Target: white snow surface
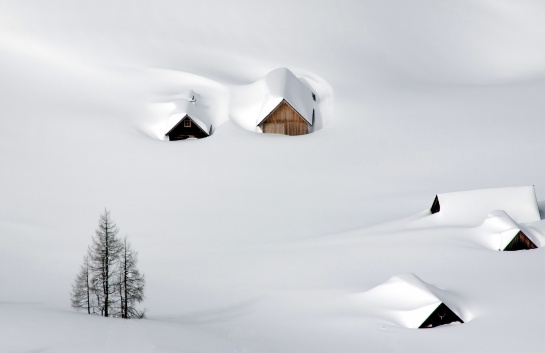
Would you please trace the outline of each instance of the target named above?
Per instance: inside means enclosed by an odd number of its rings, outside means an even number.
[[[403,352],[541,352],[545,264],[544,249],[502,253],[490,241],[500,230],[481,227],[490,212],[502,210],[523,230],[542,240],[545,230],[528,186],[505,198],[516,202],[516,209],[493,195],[470,199],[468,210],[442,212],[430,216],[432,197],[453,191],[507,188],[533,184],[540,209],[545,205],[545,168],[543,161],[545,118],[545,3],[536,0],[382,1],[230,1],[60,0],[28,1],[0,0],[0,352],[254,352],[258,353]],[[146,277],[147,320],[133,321],[106,319],[70,310],[69,291],[105,206],[139,254],[139,267]],[[366,305],[358,296],[395,275],[412,273],[442,291],[433,293],[469,322],[423,330],[409,329],[392,320],[380,306]],[[253,133],[263,102],[262,80],[276,68],[287,68],[318,97],[316,133],[296,137]],[[168,118],[192,90],[217,127],[210,138],[172,143],[163,141]]]

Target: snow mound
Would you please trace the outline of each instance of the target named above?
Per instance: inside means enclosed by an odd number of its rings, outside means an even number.
[[[431,216],[438,220],[443,224],[468,225],[475,226],[481,224],[482,220],[486,218],[490,212],[497,210],[504,210],[515,222],[522,223],[526,223],[535,222],[541,220],[534,190],[534,186],[524,186],[520,187],[513,187],[482,189],[458,192],[452,192],[437,195],[435,205],[437,201],[439,205],[439,210]]]
[[[444,302],[441,298],[443,291],[423,281],[414,274],[403,274],[392,277],[386,282],[363,293],[359,294],[359,300],[365,304],[375,315],[383,318],[399,326],[409,328],[420,328],[436,311]],[[454,310],[453,303],[449,303],[450,310]],[[459,314],[453,312],[456,317],[463,320]]]

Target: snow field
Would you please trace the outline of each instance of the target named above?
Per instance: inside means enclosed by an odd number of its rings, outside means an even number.
[[[535,184],[537,200],[544,200],[542,150],[544,76],[543,5],[537,1],[460,1],[455,3],[386,1],[260,2],[170,1],[18,2],[3,0],[0,9],[0,350],[57,352],[121,350],[167,352],[389,352],[541,352],[542,344],[543,251],[496,252],[479,228],[491,209],[464,224],[442,223],[427,213],[436,193]],[[109,208],[122,233],[129,235],[147,279],[148,321],[108,320],[68,311],[70,287],[104,206]],[[288,67],[317,91],[328,126],[310,135],[296,138],[249,133],[228,119],[237,114],[237,94],[278,67]],[[396,275],[413,273],[459,304],[465,324],[426,330],[407,329],[352,299]],[[223,123],[213,138],[174,144],[159,141],[173,102],[190,89],[215,100],[209,104]],[[541,223],[525,223],[507,211],[514,222],[539,235]],[[90,333],[108,337],[99,343]]]

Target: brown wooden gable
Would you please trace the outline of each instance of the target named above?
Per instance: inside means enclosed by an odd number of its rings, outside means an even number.
[[[165,136],[168,136],[170,141],[181,140],[189,138],[201,138],[208,137],[209,133],[203,130],[190,116],[186,114],[170,131],[165,134]],[[189,126],[185,126],[185,121],[190,121]]]
[[[511,251],[524,250],[535,249],[538,247],[521,231],[520,230],[517,234],[509,244],[505,247],[504,251]]]
[[[307,134],[310,125],[297,110],[296,110],[284,99],[257,125],[262,129],[263,133],[270,133],[294,136]]]

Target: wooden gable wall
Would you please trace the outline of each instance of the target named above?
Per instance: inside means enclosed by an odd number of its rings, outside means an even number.
[[[459,317],[447,306],[442,302],[427,319],[423,322],[419,328],[430,328],[452,323],[456,322],[463,323],[463,320]]]
[[[195,138],[199,139],[209,136],[207,132],[203,131],[187,114],[168,134],[168,136],[170,141],[181,140],[189,138]],[[186,121],[190,121],[190,126],[186,126]]]
[[[293,136],[308,134],[309,130],[309,125],[295,109],[284,100],[259,124],[264,134],[265,133],[281,134]]]
[[[505,247],[504,251],[509,251],[526,250],[535,249],[538,247],[521,231],[520,230],[517,234],[509,244]]]

